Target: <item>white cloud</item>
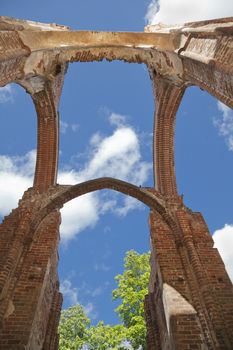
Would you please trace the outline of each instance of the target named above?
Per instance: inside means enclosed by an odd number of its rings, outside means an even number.
[[[116,209],[117,204],[117,200],[116,198],[114,199],[109,198],[109,193],[108,195],[102,196],[101,197],[102,201],[101,202],[100,213],[103,214],[107,213],[108,211],[112,211],[115,207]],[[115,195],[111,194],[111,197]]]
[[[75,123],[77,124],[71,124],[71,128],[73,132],[77,132],[77,131],[79,128],[80,127],[79,124]]]
[[[233,152],[233,110],[221,102],[219,100],[217,103],[219,111],[221,112],[221,115],[214,119],[214,125],[218,128],[219,132],[220,135],[224,137],[226,143],[229,150]]]
[[[106,176],[115,177],[140,185],[141,185],[147,180],[151,166],[150,164],[141,160],[139,138],[135,131],[129,126],[123,126],[123,124],[109,136],[101,136],[98,132],[91,137],[89,147],[89,159],[79,171],[73,169],[69,171],[61,171],[58,178],[58,183],[63,184],[76,184],[94,178]],[[98,221],[100,216],[108,212],[112,212],[117,215],[125,215],[131,210],[136,209],[139,205],[137,201],[127,197],[123,197],[111,191],[107,193],[103,191],[88,194],[67,203],[61,211],[62,215],[61,234],[63,242],[68,241],[84,229],[94,227]],[[0,215],[3,216],[9,213],[11,209],[17,206],[18,201],[26,189],[32,185],[36,153],[34,150],[21,157],[0,156]],[[117,119],[123,123],[125,117],[118,115]]]
[[[18,201],[22,196],[24,192],[28,187],[32,186],[32,175],[34,171],[35,161],[36,154],[34,150],[27,153],[26,155],[21,157],[17,156],[13,157],[5,156],[0,156],[0,216],[3,216],[9,213],[11,209],[17,207]]]
[[[126,121],[126,117],[122,115],[114,113],[111,113],[110,117],[109,115],[109,120],[110,124],[115,125],[119,127],[125,126]]]
[[[124,217],[131,211],[135,209],[139,209],[142,208],[142,203],[137,200],[134,198],[130,197],[126,197],[124,200],[124,202],[123,206],[114,208],[114,212],[120,216]]]
[[[215,247],[218,248],[220,254],[225,264],[226,269],[232,281],[233,281],[233,248],[232,250],[233,244],[233,225],[230,225],[226,224],[223,228],[215,231],[213,235],[213,238],[215,243]]]
[[[156,0],[152,0],[148,7],[147,12],[145,16],[146,21],[150,24],[154,23],[154,17],[155,17],[159,10],[159,0],[158,1]]]
[[[102,142],[103,136],[99,133],[101,132],[96,132],[98,133],[93,134],[90,140],[90,144],[93,146],[99,147],[97,146]]]
[[[78,288],[73,286],[72,282],[67,278],[62,281],[60,285],[60,291],[65,299],[69,306],[75,305],[79,303],[80,304],[78,296],[79,289]],[[97,315],[94,305],[91,301],[86,304],[81,304],[83,307],[84,311],[88,317],[92,319],[96,319]],[[100,289],[101,288],[97,288],[92,292],[92,296],[94,297],[98,295],[103,291],[98,289]]]
[[[94,286],[89,286],[84,280],[81,285],[78,289],[78,290],[80,293],[82,295],[88,298],[94,298],[102,294],[107,287],[109,282],[106,282],[102,284],[102,285],[95,288],[92,287]],[[88,301],[88,303],[87,306],[89,303]]]
[[[83,306],[84,308],[85,314],[93,320],[97,318],[98,315],[96,311],[95,313],[95,308],[93,304],[94,303],[88,302],[89,303]]]
[[[74,171],[61,173],[58,180],[59,183],[69,184],[73,184],[91,179],[105,176],[116,177],[136,184],[141,185],[147,180],[151,166],[150,164],[142,161],[140,151],[139,139],[136,133],[131,127],[122,125],[115,130],[112,135],[104,137],[97,133],[92,136],[90,142],[89,160],[79,172]],[[62,216],[61,235],[63,239],[67,241],[84,229],[88,227],[93,227],[97,222],[100,216],[110,211],[118,215],[125,216],[129,211],[139,207],[140,203],[133,199],[126,197],[123,198],[123,202],[119,207],[119,196],[112,194],[101,194],[93,193],[81,197],[66,204],[62,211]],[[123,122],[125,116],[122,116],[121,121]]]
[[[1,195],[0,202],[0,212],[1,216],[3,216],[9,213],[11,209],[17,207],[18,201],[21,197],[25,190],[26,189],[31,185],[30,179],[26,178],[23,177],[23,176],[6,172],[1,172],[0,175],[0,191]]]
[[[62,134],[66,134],[68,130],[70,130],[74,132],[78,132],[77,131],[79,128],[79,124],[68,124],[67,122],[60,120],[60,131]]]
[[[170,24],[176,24],[194,21],[204,20],[217,18],[228,17],[233,15],[233,5],[232,0],[169,0],[152,0],[148,8],[145,18],[149,24],[155,24],[159,23]]]
[[[139,160],[139,145],[137,136],[133,129],[126,127],[124,128],[119,128],[110,136],[106,137],[100,142],[96,148],[92,150],[92,159],[87,163],[85,167],[81,173],[82,176],[88,179],[95,177],[106,176],[111,176],[115,177],[117,173],[120,178],[127,178],[129,169]]]
[[[227,106],[223,103],[219,101],[218,100],[217,104],[219,111],[222,112],[224,117],[227,117],[230,113],[231,111],[232,113],[232,109]]]
[[[93,298],[102,294],[103,292],[103,288],[102,287],[98,287],[94,289],[91,293],[91,295]]]
[[[70,305],[74,305],[78,303],[78,291],[76,287],[73,287],[71,281],[68,279],[66,279],[62,281],[60,285],[60,290],[63,295],[66,299]]]
[[[62,221],[60,230],[61,232],[61,236],[64,241],[67,241],[83,230],[87,228],[91,228],[95,226],[99,218],[98,208],[99,202],[97,195],[93,194],[88,194],[73,200],[67,203],[61,211],[62,217]]]
[[[13,96],[14,94],[14,90],[11,84],[9,84],[3,87],[0,87],[0,104],[3,103],[9,102],[13,102],[14,100]]]
[[[93,145],[93,136],[92,139],[92,144],[91,157],[88,163],[84,167],[84,169],[80,172],[80,176],[87,179],[104,176],[116,177],[128,181],[138,184],[143,183],[147,179],[149,170],[151,169],[151,164],[141,161],[140,147],[138,135],[136,133],[131,127],[121,127],[116,129],[111,136],[101,138],[98,133],[98,144],[97,141]]]

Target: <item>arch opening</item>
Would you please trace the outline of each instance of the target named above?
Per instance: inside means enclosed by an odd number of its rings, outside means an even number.
[[[79,227],[80,231],[68,241],[61,241],[59,252],[59,273],[64,299],[63,307],[66,308],[73,304],[70,299],[69,291],[77,292],[78,302],[82,303],[89,313],[90,317],[94,323],[102,319],[107,324],[115,324],[119,323],[118,317],[113,310],[117,305],[111,301],[111,291],[117,287],[114,281],[114,277],[118,274],[123,272],[123,260],[126,251],[134,250],[140,253],[149,251],[149,233],[147,221],[148,214],[148,210],[141,206],[136,210],[134,209],[124,216],[120,215],[118,209],[123,209],[119,205],[108,209],[104,208],[104,212],[101,211],[105,205],[107,200],[111,203],[112,197],[106,195],[105,190],[98,191],[98,192],[98,202],[96,210],[97,214],[97,220],[95,221],[90,217],[90,225],[85,228]],[[81,203],[76,205],[76,210],[80,209],[82,205],[86,206],[85,202],[89,202],[94,198],[86,199],[87,195],[83,195],[80,199]],[[84,219],[89,214],[81,212],[80,215]],[[88,213],[93,213],[91,208]],[[68,207],[68,202],[64,207]],[[119,204],[119,198],[117,200]]]
[[[115,160],[121,158],[122,162],[126,167],[119,167],[117,177],[134,182],[140,185],[144,185],[140,179],[134,181],[130,175],[137,172],[126,161],[126,156],[130,154],[135,160],[134,165],[144,162],[151,163],[152,145],[153,109],[153,100],[151,84],[146,71],[146,67],[141,65],[132,65],[117,61],[111,62],[77,63],[70,65],[66,75],[60,106],[61,127],[60,132],[60,147],[61,151],[59,163],[60,167],[59,173],[62,173],[64,168],[74,169],[81,175],[82,179],[75,179],[74,183],[102,176],[116,177],[116,172],[113,168],[116,164],[110,156],[106,159],[102,159],[102,163],[93,169],[90,164],[94,157],[100,150],[105,151],[108,143],[108,154],[111,148]],[[124,142],[121,149],[117,152],[116,142],[122,143],[122,137]],[[146,178],[146,184],[152,180],[152,173]],[[58,179],[59,184],[65,182]]]
[[[209,226],[211,232],[212,232],[228,223],[232,222],[230,213],[232,193],[231,178],[232,171],[231,162],[232,154],[226,142],[224,144],[224,135],[221,136],[221,128],[224,124],[224,111],[219,108],[220,102],[214,98],[208,93],[196,87],[189,87],[184,95],[177,117],[175,139],[175,159],[178,189],[180,194],[184,193],[184,202],[190,207],[203,213]],[[192,184],[189,180],[192,179]]]
[[[38,224],[51,213],[76,197],[99,190],[108,189],[120,192],[138,199],[152,209],[157,210],[166,222],[168,226],[172,227],[174,234],[177,234],[178,229],[172,217],[166,212],[166,208],[163,205],[161,200],[154,190],[147,189],[141,188],[123,181],[109,178],[102,178],[93,180],[80,184],[72,186],[58,186],[56,190],[57,194],[50,198],[49,202],[40,213],[40,214],[31,229],[34,233],[39,227],[35,225],[37,220]],[[144,212],[137,216],[137,212],[129,214],[131,223],[128,229],[130,231],[130,237],[138,240],[136,246],[129,246],[129,242],[126,238],[126,243],[124,243],[127,233],[126,231],[123,237],[119,239],[118,235],[121,234],[114,229],[114,240],[117,240],[118,244],[136,249],[140,252],[144,252],[139,247],[145,247],[145,242],[143,243],[145,236],[145,228],[142,227],[142,221],[146,222],[145,218],[149,214]],[[62,285],[64,294],[70,295],[73,291],[74,295],[78,289],[71,284],[72,277],[65,279],[65,284]],[[83,237],[85,235],[77,235],[76,238],[72,240],[73,244],[71,246],[70,251],[75,252],[75,247],[81,240],[87,244],[86,249],[94,249],[88,246],[88,240]],[[113,221],[112,216],[108,221],[103,230],[106,237],[112,231],[111,226]],[[94,267],[98,270],[99,268],[107,272],[108,270],[108,265],[102,265]],[[84,199],[76,206],[76,210],[79,210],[81,205],[85,208],[84,197],[79,197]],[[69,245],[65,244],[62,253],[67,253],[69,256]],[[67,264],[63,263],[66,269]],[[99,198],[100,202],[104,198]],[[101,202],[100,204],[98,209],[101,208]],[[92,228],[92,237],[94,232]],[[123,258],[121,252],[121,261]],[[178,237],[174,237],[175,241]],[[111,209],[109,214],[112,214]],[[102,212],[98,214],[101,216]],[[96,225],[97,229],[98,231],[98,225]],[[99,231],[97,234],[99,238]],[[36,238],[34,235],[34,241]],[[71,259],[74,261],[74,257]]]

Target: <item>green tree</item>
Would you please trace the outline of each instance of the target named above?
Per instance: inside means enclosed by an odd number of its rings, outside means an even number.
[[[91,326],[88,333],[89,336],[86,344],[88,348],[88,350],[117,350],[124,349],[121,345],[126,338],[127,331],[125,327],[122,325],[117,325],[113,326],[109,325],[105,325],[103,321],[102,321],[97,324],[97,326]]]
[[[115,309],[127,330],[127,338],[131,343],[134,349],[138,349],[140,345],[144,350],[146,347],[145,341],[146,335],[146,328],[144,316],[144,299],[148,291],[148,287],[150,272],[150,266],[149,261],[150,257],[149,253],[140,254],[133,250],[126,253],[123,275],[117,275],[115,278],[119,286],[112,292],[114,300],[121,299],[121,304]]]
[[[88,326],[90,325],[90,320],[86,315],[81,305],[78,304],[72,307],[62,311],[59,325],[59,333],[60,337],[59,342],[59,350],[74,350],[81,349],[84,344],[86,343],[87,339]]]
[[[146,349],[146,345],[145,341],[146,335],[146,327],[144,317],[144,298],[148,291],[148,287],[150,271],[149,259],[150,255],[149,253],[140,254],[132,250],[126,253],[123,275],[118,274],[115,278],[119,286],[112,292],[114,300],[121,300],[120,304],[115,310],[118,314],[123,324],[113,326],[109,325],[105,325],[102,321],[95,326],[90,326],[90,321],[85,314],[81,306],[77,305],[62,312],[59,329],[60,335],[60,345],[59,350],[82,350],[86,349],[91,350],[118,350],[129,349],[123,344],[130,343],[133,349]]]

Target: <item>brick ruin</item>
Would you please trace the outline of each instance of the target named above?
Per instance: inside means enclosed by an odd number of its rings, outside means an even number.
[[[175,116],[186,88],[194,84],[207,91],[228,106],[233,108],[233,18],[229,18],[183,24],[178,26],[147,26],[144,33],[71,31],[67,27],[19,20],[7,17],[0,17],[0,87],[12,82],[20,84],[32,97],[38,117],[37,159],[33,186],[25,192],[17,207],[5,218],[0,226],[0,349],[13,350],[29,349],[36,350],[58,350],[58,337],[57,330],[62,301],[57,274],[60,214],[59,209],[68,201],[89,192],[108,188],[136,198],[150,207],[151,261],[151,275],[148,295],[145,300],[148,350],[233,349],[233,290],[223,262],[216,248],[213,248],[213,241],[202,215],[187,208],[177,190],[174,163],[174,138]],[[95,179],[73,186],[56,184],[58,157],[59,121],[58,106],[64,78],[69,62],[81,61],[86,62],[104,60],[121,60],[132,63],[143,63],[147,66],[153,85],[155,101],[155,114],[153,152],[155,187],[143,188],[112,178]]]

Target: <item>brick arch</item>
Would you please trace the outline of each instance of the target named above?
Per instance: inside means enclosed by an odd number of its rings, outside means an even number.
[[[148,189],[139,187],[130,183],[117,179],[108,177],[104,177],[87,181],[79,184],[66,186],[58,185],[55,191],[55,195],[50,199],[49,203],[43,207],[37,217],[33,222],[32,227],[32,231],[34,232],[39,224],[43,221],[44,218],[55,210],[62,208],[64,204],[72,200],[85,194],[104,189],[110,189],[130,196],[137,199],[146,205],[152,210],[157,212],[166,223],[173,231],[175,234],[179,232],[179,229],[174,219],[168,212],[165,205],[163,200],[159,194],[153,189]]]

